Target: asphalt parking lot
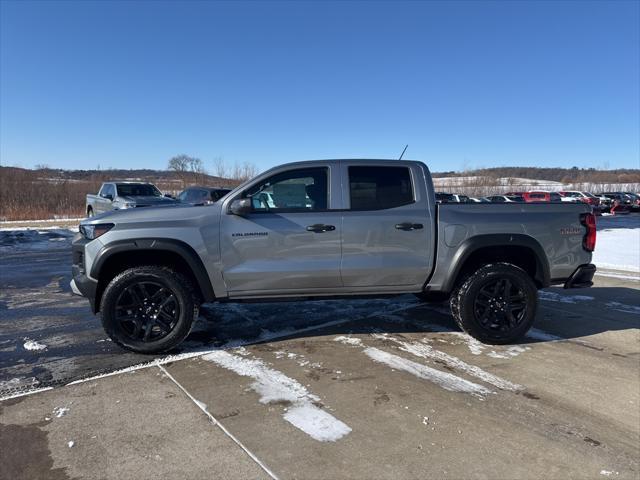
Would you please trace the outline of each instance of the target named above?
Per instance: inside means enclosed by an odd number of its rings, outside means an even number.
[[[205,306],[197,326],[180,351],[157,358],[126,353],[109,342],[85,300],[69,295],[69,246],[63,237],[42,248],[5,250],[0,260],[0,398],[0,478],[270,478],[640,478],[640,283],[634,274],[603,272],[592,289],[566,291],[554,288],[543,291],[536,325],[523,344],[499,347],[480,344],[457,330],[444,305],[422,304],[409,295],[392,299]]]

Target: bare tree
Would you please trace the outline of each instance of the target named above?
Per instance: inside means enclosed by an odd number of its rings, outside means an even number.
[[[214,166],[214,174],[218,177],[223,178],[227,178],[228,174],[228,170],[227,166],[224,161],[223,157],[219,156],[219,157],[214,158],[213,162]]]
[[[174,171],[181,180],[183,187],[185,186],[189,177],[193,177],[193,174],[204,174],[203,162],[198,158],[189,156],[185,154],[180,154],[169,159],[168,164],[168,169]]]
[[[234,165],[231,176],[232,179],[238,180],[242,182],[247,180],[255,176],[258,172],[257,167],[253,164],[249,162],[245,162],[240,165],[237,161]]]

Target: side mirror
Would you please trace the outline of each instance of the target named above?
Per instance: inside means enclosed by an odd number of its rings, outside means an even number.
[[[165,195],[164,193],[164,197],[172,199],[176,199],[175,198],[172,194],[166,193]]]
[[[107,194],[103,197],[111,201],[113,201],[113,195],[111,194]]]
[[[247,198],[241,199],[236,199],[232,201],[229,207],[229,213],[235,215],[241,216],[245,216],[249,214],[252,210],[252,204],[251,199]]]

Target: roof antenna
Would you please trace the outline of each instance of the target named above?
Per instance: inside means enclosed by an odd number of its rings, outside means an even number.
[[[399,158],[399,160],[402,160],[404,153],[405,153],[408,146],[408,144],[406,144]]]

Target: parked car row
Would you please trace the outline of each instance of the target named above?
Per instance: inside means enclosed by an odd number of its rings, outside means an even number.
[[[443,192],[436,192],[436,202],[441,203],[519,203],[552,202],[584,203],[590,205],[596,213],[606,212],[621,213],[640,211],[640,194],[628,192],[606,192],[594,194],[584,191],[560,191],[556,192],[546,191],[514,191],[510,192],[482,197],[470,197],[465,195]]]
[[[173,205],[180,203],[196,206],[214,203],[231,191],[230,189],[204,186],[192,186],[185,189],[175,198],[170,195],[162,193],[155,185],[146,182],[112,181],[103,183],[97,195],[87,194],[86,199],[86,215],[90,217],[112,210],[118,210],[150,206]]]

